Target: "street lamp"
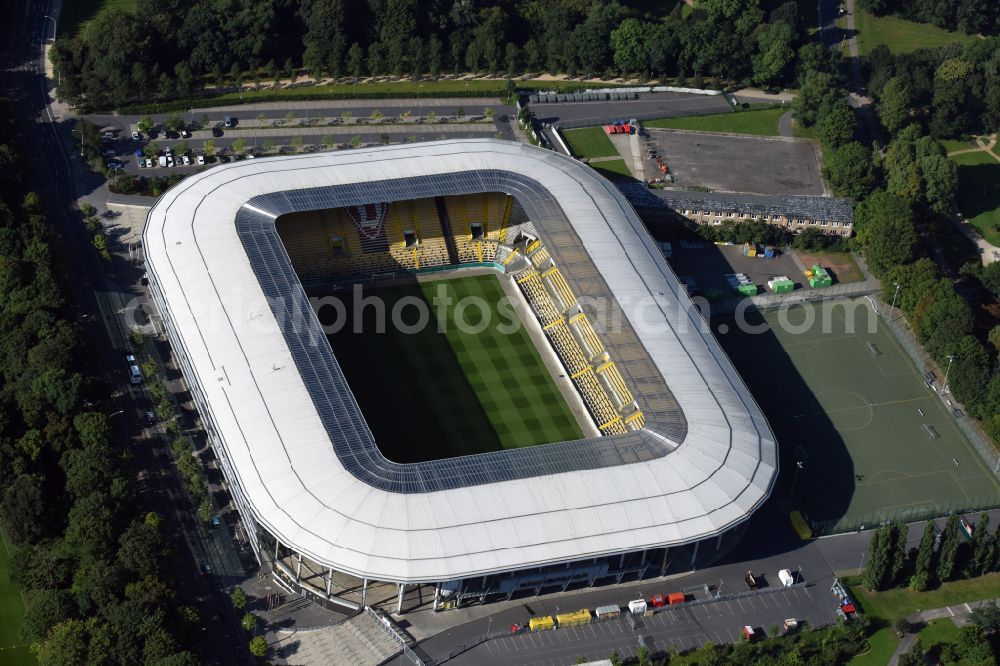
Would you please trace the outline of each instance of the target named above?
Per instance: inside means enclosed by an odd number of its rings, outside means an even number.
[[[944,381],[944,386],[942,391],[942,395],[946,395],[949,393],[948,378],[954,357],[953,355],[947,356],[949,363],[945,376]]]
[[[900,288],[900,284],[896,281],[894,284],[896,288],[893,297],[889,315],[888,322],[891,322],[895,303]]]
[[[117,411],[112,413],[107,416],[108,419],[112,418],[118,415],[123,414],[125,410],[119,410]]]
[[[789,500],[794,503],[794,492],[796,485],[798,476],[800,471],[803,470],[805,465],[803,461],[796,461],[795,474],[794,472],[792,486],[789,495]]]

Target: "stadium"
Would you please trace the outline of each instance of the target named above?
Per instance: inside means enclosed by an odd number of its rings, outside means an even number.
[[[712,562],[739,540],[752,513],[767,499],[778,472],[776,442],[760,410],[631,207],[609,182],[575,160],[528,145],[479,138],[239,161],[190,176],[163,195],[149,212],[143,238],[150,289],[257,558],[283,584],[344,607],[432,605],[438,609],[680,572]],[[377,332],[368,325],[381,313],[371,298],[407,325]]]

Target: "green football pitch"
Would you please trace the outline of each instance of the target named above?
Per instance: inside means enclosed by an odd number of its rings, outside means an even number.
[[[769,420],[781,447],[783,487],[814,521],[823,521],[837,531],[871,523],[877,514],[905,518],[927,512],[942,513],[959,508],[1000,504],[1000,485],[956,425],[954,418],[880,319],[873,316],[867,302],[862,299],[809,306],[815,318],[810,326],[803,306],[762,315],[767,331],[757,334],[733,331],[719,337]],[[808,460],[795,479],[795,451],[800,446]],[[847,326],[850,311],[854,316],[854,333]]]
[[[504,326],[518,319],[512,309],[501,307],[505,294],[497,278],[491,274],[386,287],[362,292],[364,298],[375,296],[383,300],[388,321],[395,304],[407,297],[409,305],[399,310],[404,325],[417,323],[415,301],[427,305],[428,323],[415,332],[388,325],[376,332],[377,309],[368,306],[362,312],[360,329],[354,322],[353,295],[334,294],[346,305],[347,324],[329,335],[330,343],[382,453],[391,460],[407,463],[521,447],[579,438],[583,434],[523,325]],[[440,308],[434,299],[439,295],[446,295],[448,305]]]

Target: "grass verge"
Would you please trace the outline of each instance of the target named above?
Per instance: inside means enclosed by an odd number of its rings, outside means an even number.
[[[746,134],[765,136],[778,136],[778,119],[789,109],[777,108],[753,109],[729,113],[661,119],[643,122],[646,127]]]
[[[633,177],[624,160],[618,159],[598,162],[590,164],[591,167],[606,177],[613,180],[623,177],[632,178]]]
[[[613,157],[619,155],[605,132],[601,127],[587,127],[576,129],[569,129],[561,132],[574,157],[582,158]]]
[[[850,579],[855,597],[859,599],[865,612],[888,621],[890,625],[899,619],[908,617],[918,611],[949,606],[964,602],[969,602],[1000,597],[1000,573],[991,573],[980,577],[943,583],[937,589],[924,592],[916,592],[907,587],[893,589],[881,592],[869,592],[859,585],[856,578]]]
[[[878,630],[868,638],[869,650],[862,654],[857,655],[848,662],[849,666],[884,666],[888,664],[900,641],[894,630],[889,626]]]

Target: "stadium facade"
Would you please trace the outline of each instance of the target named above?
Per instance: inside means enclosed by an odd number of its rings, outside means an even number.
[[[371,602],[372,585],[394,584],[400,609],[406,586],[434,585],[434,607],[685,570],[713,560],[739,539],[752,513],[767,499],[778,472],[776,443],[766,420],[628,202],[609,182],[573,159],[526,145],[481,138],[261,159],[223,165],[189,177],[163,195],[149,213],[143,239],[150,289],[257,557],[281,579],[322,599],[354,607]],[[432,197],[504,193],[511,201],[501,224],[469,223],[449,241],[439,264],[489,266],[517,284],[594,419],[599,437],[409,464],[394,463],[380,453],[301,284],[307,269],[320,279],[327,264],[301,261],[276,230],[276,220],[308,211],[368,207]],[[357,273],[383,268],[375,259],[397,251],[401,270],[441,269],[420,264],[412,231],[352,265]],[[354,247],[338,235],[323,247],[342,263]],[[360,238],[368,221],[354,216]]]

